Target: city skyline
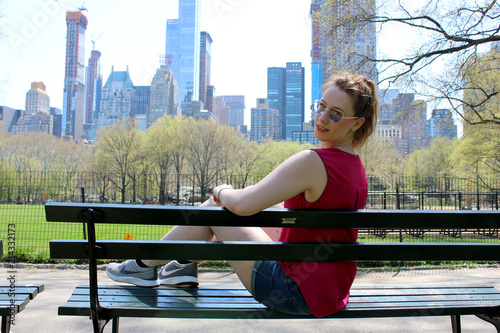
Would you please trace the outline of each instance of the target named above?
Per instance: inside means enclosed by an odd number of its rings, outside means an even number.
[[[250,125],[250,108],[254,106],[256,98],[265,98],[267,94],[267,68],[282,65],[285,61],[302,62],[306,68],[306,82],[310,82],[310,58],[311,36],[309,12],[310,0],[301,0],[294,6],[282,7],[277,1],[265,2],[260,0],[249,3],[242,1],[202,1],[201,30],[209,33],[213,37],[211,82],[216,88],[216,95],[244,95],[247,107],[244,124]],[[64,75],[65,19],[66,11],[73,11],[78,9],[51,0],[30,0],[31,6],[24,5],[21,12],[18,2],[8,1],[4,9],[4,21],[8,22],[5,32],[6,36],[0,41],[4,51],[0,57],[0,61],[10,65],[0,70],[5,90],[0,96],[0,105],[24,109],[24,97],[32,81],[44,82],[51,100],[51,106],[62,109]],[[108,1],[104,3],[91,0],[84,3],[88,11],[83,12],[88,19],[85,44],[85,63],[90,56],[94,41],[96,50],[101,51],[101,71],[104,78],[110,75],[112,66],[117,70],[125,70],[127,65],[135,85],[150,85],[155,72],[160,67],[159,58],[165,51],[165,35],[167,19],[177,18],[178,0],[160,1],[150,1],[131,11],[132,1]],[[143,16],[136,24],[130,12],[137,16],[152,15],[146,21]],[[284,16],[276,26],[276,12]],[[81,3],[68,0],[64,2],[80,7]],[[242,29],[227,29],[234,25]],[[261,11],[263,5],[269,10]],[[153,37],[151,32],[158,32]],[[306,94],[311,90],[306,87]]]

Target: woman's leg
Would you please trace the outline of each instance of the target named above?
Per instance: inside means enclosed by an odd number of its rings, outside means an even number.
[[[175,226],[160,240],[212,240],[215,236],[218,241],[249,241],[272,242],[271,238],[262,228],[256,227],[219,227],[197,226]],[[229,263],[236,273],[244,286],[251,292],[251,277],[252,271],[255,261],[229,261]],[[148,266],[156,266],[164,264],[167,261],[153,260],[143,260],[143,263]],[[219,206],[213,200],[212,197],[200,206]]]
[[[211,227],[211,228],[218,240],[225,241],[246,241],[269,242],[273,240],[259,227]],[[253,266],[255,265],[255,261],[229,261],[229,263],[237,275],[244,286],[251,292],[251,278]]]
[[[216,227],[194,226],[174,226],[161,240],[212,240],[214,235],[216,236],[217,240],[224,241],[251,241],[272,242],[271,238],[261,228],[255,227]],[[236,273],[244,286],[251,292],[251,279],[252,269],[256,261],[229,261],[229,263]],[[157,266],[162,265],[168,261],[154,260],[142,260],[143,263],[148,266]]]

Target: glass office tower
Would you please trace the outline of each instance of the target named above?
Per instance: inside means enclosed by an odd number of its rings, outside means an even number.
[[[300,62],[289,62],[286,64],[285,81],[286,86],[285,90],[286,94],[285,103],[285,124],[286,128],[285,133],[285,140],[290,141],[292,140],[292,132],[297,131],[302,131],[302,125],[304,121],[305,103],[305,71]]]
[[[179,10],[178,19],[171,19],[167,20],[166,46],[166,57],[172,60],[170,66],[178,83],[178,100],[180,105],[184,101],[186,96],[191,92],[193,100],[199,100],[199,81],[200,59],[200,44],[201,0],[179,0]]]
[[[279,131],[281,140],[292,140],[292,131],[302,131],[302,124],[304,120],[305,102],[305,73],[304,68],[300,62],[287,62],[285,68],[277,67],[268,68],[268,84],[267,95],[269,102],[269,108],[279,110]]]

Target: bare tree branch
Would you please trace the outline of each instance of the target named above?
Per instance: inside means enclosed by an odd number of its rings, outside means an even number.
[[[469,125],[491,123],[500,125],[498,108],[492,108],[493,101],[497,101],[500,96],[500,85],[494,80],[477,80],[482,75],[477,65],[486,66],[484,70],[489,76],[494,72],[500,72],[499,66],[486,65],[480,58],[486,55],[493,43],[500,43],[500,4],[495,0],[486,1],[458,0],[454,1],[428,0],[417,8],[414,2],[407,0],[377,2],[378,6],[376,13],[363,9],[363,1],[330,0],[323,7],[323,18],[323,22],[327,27],[322,38],[329,41],[332,50],[344,49],[349,63],[336,65],[330,70],[347,69],[358,70],[369,65],[377,67],[380,85],[391,87],[402,87],[435,102],[447,102],[454,111]],[[390,31],[408,31],[414,47],[402,56],[389,53],[385,56],[379,51],[376,57],[352,51],[348,44],[368,25],[376,25],[379,37]],[[336,8],[347,8],[352,10],[337,9],[343,15],[335,15]],[[474,72],[474,77],[468,74],[468,70]]]

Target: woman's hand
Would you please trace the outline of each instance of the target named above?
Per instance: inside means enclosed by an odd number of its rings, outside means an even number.
[[[213,189],[213,198],[216,203],[221,204],[219,197],[220,196],[220,192],[225,189],[234,189],[232,185],[224,184],[217,186]]]
[[[215,202],[214,197],[212,196],[210,196],[206,201],[201,204],[200,203],[200,207],[204,206],[209,207],[219,207],[221,206],[220,203]]]

